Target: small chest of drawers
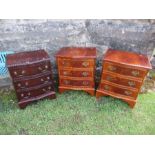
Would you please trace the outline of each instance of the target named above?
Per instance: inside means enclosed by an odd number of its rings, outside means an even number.
[[[136,100],[141,87],[143,83],[144,79],[148,72],[151,67],[151,65],[149,61],[147,56],[140,54],[139,54],[132,52],[122,51],[109,49],[106,53],[103,59],[103,62],[101,80],[99,86],[97,90],[96,95],[97,98],[101,96],[107,96],[109,95],[114,97],[119,98],[127,102],[132,109],[136,103]]]
[[[94,79],[96,59],[96,48],[92,48],[76,47],[67,47],[59,50],[56,55],[56,58],[58,66],[59,80],[59,92],[61,93],[65,91],[66,90],[83,90],[91,94],[92,95],[94,95],[95,91],[94,87],[95,87]]]
[[[7,58],[7,63],[8,69],[12,78],[12,80],[16,93],[19,102],[18,103],[20,108],[25,108],[30,102],[45,98],[47,97],[52,99],[56,98],[56,96],[54,90],[52,74],[52,70],[51,65],[50,58],[46,51],[42,50],[38,50],[36,51],[32,51],[17,53],[8,55]]]

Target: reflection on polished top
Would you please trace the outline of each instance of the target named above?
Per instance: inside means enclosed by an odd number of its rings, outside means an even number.
[[[96,58],[96,48],[88,47],[63,47],[65,48],[61,48],[57,53],[55,56],[57,57],[70,58],[88,58],[86,57],[91,58]]]
[[[135,52],[122,51],[118,50],[108,49],[108,50],[104,56],[104,58],[103,59],[107,61],[114,62],[127,65],[140,67],[148,69],[151,69],[152,68],[150,63],[148,57],[142,54],[134,53]]]
[[[50,60],[50,58],[48,54],[45,50],[37,50],[33,51],[27,51],[19,53],[14,54],[10,54],[8,57],[10,58],[7,61],[7,65],[10,66],[17,65],[21,64],[19,65],[25,64],[23,65],[30,63],[38,62],[46,60]]]

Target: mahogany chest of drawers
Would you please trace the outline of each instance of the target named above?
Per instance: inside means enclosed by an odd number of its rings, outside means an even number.
[[[11,78],[12,76],[12,80],[16,93],[19,102],[18,103],[20,108],[25,108],[30,102],[45,98],[47,97],[52,99],[56,98],[56,96],[54,90],[52,74],[52,71],[50,59],[46,51],[42,50],[36,50],[38,51],[33,51],[17,53],[8,55],[7,58],[7,66],[10,73]]]
[[[95,75],[94,77],[95,72],[96,56],[96,48],[92,48],[76,47],[66,47],[59,50],[56,55],[57,65],[58,63],[59,82],[59,92],[61,93],[65,91],[66,90],[82,90],[87,92],[92,95],[94,95],[95,91],[95,85],[94,81]]]
[[[143,83],[144,79],[148,72],[151,67],[151,65],[147,57],[144,55],[131,52],[123,51],[108,49],[103,59],[103,62],[101,80],[99,86],[97,90],[96,95],[97,98],[101,96],[107,96],[109,95],[113,97],[119,98],[127,102],[132,109],[136,103],[136,100],[141,87]]]

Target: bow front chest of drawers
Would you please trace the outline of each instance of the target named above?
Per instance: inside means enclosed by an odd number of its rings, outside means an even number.
[[[59,92],[61,93],[65,91],[66,90],[83,90],[87,92],[92,95],[94,95],[95,91],[94,76],[95,72],[96,56],[96,48],[92,48],[74,47],[67,47],[59,50],[56,55],[57,62],[58,66],[59,78]]]
[[[141,87],[143,83],[144,79],[148,72],[151,67],[151,65],[148,59],[145,55],[134,53],[133,52],[121,51],[109,49],[106,53],[103,60],[102,73],[101,80],[99,86],[97,90],[96,95],[97,98],[101,96],[107,96],[109,95],[113,97],[119,98],[127,102],[132,109],[136,103],[136,100]]]
[[[33,51],[17,53],[8,55],[7,58],[7,63],[8,69],[12,78],[12,80],[16,93],[19,102],[18,103],[20,108],[25,108],[30,102],[45,98],[47,97],[52,99],[56,98],[55,92],[54,91],[52,75],[52,71],[50,59],[46,51],[42,50],[36,50],[38,51]]]

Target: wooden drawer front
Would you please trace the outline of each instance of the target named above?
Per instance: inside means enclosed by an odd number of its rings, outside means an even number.
[[[60,72],[60,76],[64,76],[77,77],[94,77],[93,72],[94,71],[79,71],[67,70],[63,69],[63,71],[61,68]]]
[[[43,84],[45,84],[49,82],[52,82],[52,78],[51,74],[49,75],[48,75],[40,77],[34,79],[24,80],[16,82],[14,82],[14,85],[17,90],[19,89],[23,89],[32,87],[37,86]]]
[[[73,60],[72,62],[72,66],[76,68],[93,68],[94,66],[94,60],[88,59],[90,60],[86,59],[88,60]]]
[[[94,82],[90,80],[73,80],[65,79],[61,79],[60,81],[61,85],[68,86],[76,86],[89,87],[94,87]]]
[[[67,67],[82,68],[90,68],[94,67],[94,60],[90,59],[83,60],[71,59],[58,59],[58,62],[59,66],[63,67]]]
[[[67,59],[59,58],[58,61],[58,65],[64,67],[72,67],[72,63],[71,59]]]
[[[141,86],[141,84],[142,82],[130,80],[130,79],[123,78],[116,76],[106,73],[103,73],[102,78],[102,80],[104,80],[114,83],[126,86],[139,89]]]
[[[122,95],[136,99],[138,94],[138,92],[136,91],[132,91],[127,89],[121,88],[115,86],[109,85],[111,84],[101,83],[100,88],[104,90],[105,91],[112,92]]]
[[[105,70],[116,73],[128,76],[130,76],[138,78],[142,78],[142,80],[145,76],[147,72],[148,71],[144,71],[136,69],[129,68],[122,66],[124,65],[120,66],[112,63],[106,62],[104,64],[104,70]]]
[[[28,76],[39,74],[44,73],[48,71],[51,71],[51,66],[50,62],[44,62],[40,63],[31,65],[27,65],[22,67],[18,67],[16,68],[10,69],[10,73],[12,77],[18,78]]]
[[[49,92],[53,91],[53,86],[49,85],[47,86],[41,87],[41,88],[29,91],[18,92],[18,94],[17,95],[19,100],[25,100],[35,97],[45,94]]]

